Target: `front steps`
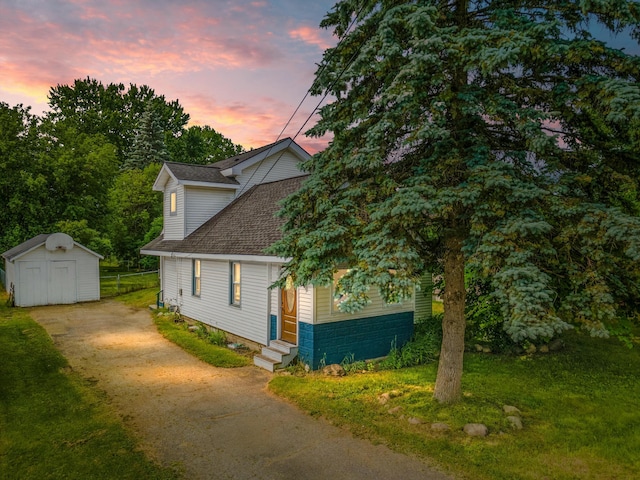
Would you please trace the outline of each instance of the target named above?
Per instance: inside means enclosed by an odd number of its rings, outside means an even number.
[[[288,343],[281,340],[272,340],[269,346],[262,347],[261,353],[254,356],[254,365],[265,369],[273,373],[277,369],[286,367],[297,355],[298,350],[297,346]]]

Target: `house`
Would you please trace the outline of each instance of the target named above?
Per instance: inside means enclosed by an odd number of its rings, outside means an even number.
[[[347,358],[356,360],[385,356],[393,345],[402,346],[412,335],[414,318],[430,314],[431,305],[430,286],[417,299],[394,305],[387,305],[374,292],[371,305],[356,314],[339,312],[331,287],[269,289],[278,278],[286,259],[265,254],[265,249],[281,237],[282,219],[275,217],[280,201],[298,189],[306,178],[298,168],[299,163],[311,157],[290,138],[272,144],[207,166],[190,165],[166,162],[160,172],[153,188],[164,193],[164,229],[162,235],[142,248],[141,254],[160,256],[162,300],[165,304],[179,306],[182,315],[224,331],[238,342],[262,348],[262,354],[255,357],[255,363],[270,370],[297,355],[314,370],[323,364],[338,363]]]
[[[5,285],[8,292],[14,294],[14,305],[24,307],[59,304],[70,304],[79,302],[100,300],[99,260],[103,257],[76,242],[69,236],[63,233],[38,235],[1,254],[5,261],[6,278]]]

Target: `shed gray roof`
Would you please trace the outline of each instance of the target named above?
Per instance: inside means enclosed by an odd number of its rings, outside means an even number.
[[[18,256],[31,250],[45,243],[47,239],[51,234],[40,234],[6,251],[2,255],[6,260],[11,261]]]
[[[245,161],[251,159],[251,158],[277,146],[278,145],[285,142],[292,142],[292,138],[286,138],[270,144],[238,155],[236,155],[228,158],[214,163],[209,166],[218,168],[221,170],[225,170]]]
[[[165,162],[166,167],[168,168],[179,181],[190,181],[214,183],[230,184],[237,185],[238,183],[235,179],[229,178],[220,173],[220,168],[209,165],[204,165],[186,164],[174,162]]]
[[[22,243],[3,253],[2,257],[11,262],[18,257],[46,243],[48,238],[54,234],[40,234]],[[74,241],[74,245],[76,245],[82,249],[102,259],[103,256]]]
[[[166,241],[160,236],[142,248],[142,252],[177,252],[197,254],[257,255],[265,255],[264,250],[282,237],[281,229],[285,220],[275,216],[280,207],[279,202],[299,189],[307,175],[256,185],[239,197],[182,241]]]

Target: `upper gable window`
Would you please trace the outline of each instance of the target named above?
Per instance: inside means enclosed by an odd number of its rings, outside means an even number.
[[[175,191],[171,191],[170,194],[170,215],[175,216],[173,215],[177,215],[177,192]]]

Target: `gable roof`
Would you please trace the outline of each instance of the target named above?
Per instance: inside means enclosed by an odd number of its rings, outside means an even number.
[[[238,182],[222,175],[219,168],[208,165],[204,165],[186,164],[174,162],[165,162],[165,164],[174,175],[177,181],[182,181],[203,182],[212,183],[237,184]]]
[[[220,169],[209,165],[205,165],[187,164],[167,161],[165,162],[154,183],[153,188],[154,191],[162,191],[167,181],[172,178],[180,184],[198,186],[210,186],[217,185],[221,187],[236,188],[240,185],[235,179],[227,177],[221,173]]]
[[[179,252],[193,254],[243,255],[264,255],[264,250],[282,237],[281,228],[286,220],[275,216],[280,208],[279,202],[300,188],[303,182],[309,176],[305,175],[257,185],[235,200],[183,240],[164,241],[162,235],[143,247],[140,252],[150,254],[154,252]]]
[[[219,168],[222,174],[228,176],[234,176],[239,174],[242,170],[251,166],[267,157],[278,153],[285,149],[289,148],[300,160],[306,160],[311,156],[291,138],[285,138],[274,143],[237,155],[228,158],[211,164],[212,167]]]
[[[40,234],[22,243],[3,253],[2,255],[7,261],[12,262],[23,255],[45,244],[48,238],[54,234]],[[103,258],[103,256],[93,251],[74,241],[74,246],[77,246],[101,259]]]

